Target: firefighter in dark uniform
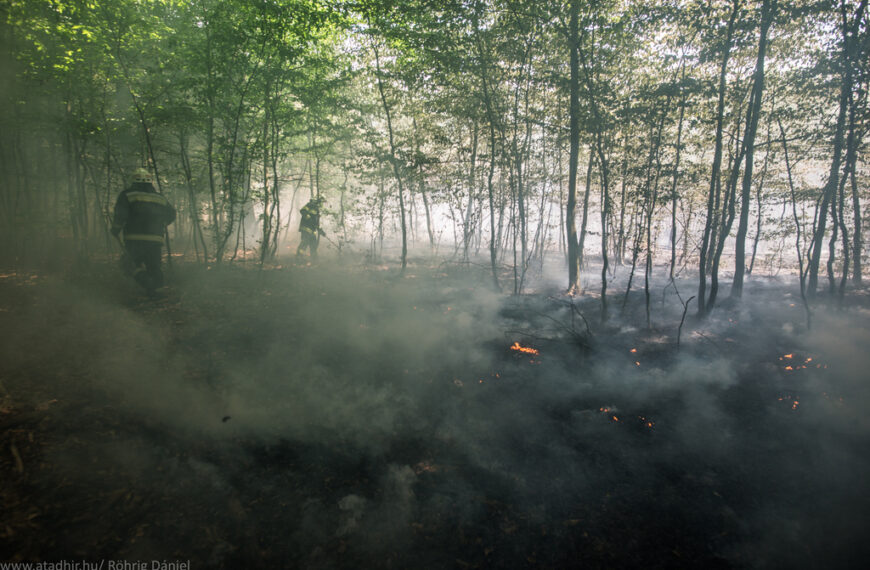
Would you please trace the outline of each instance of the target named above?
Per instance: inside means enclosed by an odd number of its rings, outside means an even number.
[[[296,252],[297,257],[301,255],[304,249],[308,249],[312,259],[317,258],[317,250],[319,242],[319,237],[325,234],[320,227],[320,214],[322,205],[324,200],[322,196],[311,199],[300,211],[301,217],[299,228],[301,235],[301,240]]]
[[[139,168],[134,174],[131,186],[119,194],[114,209],[114,216],[111,231],[114,236],[123,235],[123,242],[133,278],[150,294],[154,294],[157,289],[163,286],[163,274],[161,269],[162,249],[166,227],[175,220],[176,212],[174,208],[166,198],[155,190],[150,173],[145,168]]]

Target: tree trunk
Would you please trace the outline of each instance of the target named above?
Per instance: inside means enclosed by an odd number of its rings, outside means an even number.
[[[708,250],[711,244],[711,238],[715,229],[714,207],[721,182],[720,177],[724,124],[724,110],[727,87],[727,70],[736,18],[740,7],[740,0],[733,0],[732,8],[728,23],[726,36],[724,44],[719,76],[717,109],[716,114],[716,129],[714,147],[714,155],[708,195],[705,226],[700,252],[699,269],[699,284],[697,297],[698,305],[698,317],[704,317],[708,314],[706,286],[706,273],[708,258]]]
[[[579,20],[580,0],[571,0],[570,7],[569,35],[568,39],[570,72],[569,87],[569,167],[568,190],[566,213],[566,232],[568,260],[568,294],[577,294],[581,293],[580,276],[580,253],[576,225],[576,203],[577,175],[579,156],[580,122],[580,108],[579,104],[580,88],[579,55]]]
[[[856,177],[856,165],[853,161],[850,172],[851,194],[852,198],[854,227],[853,228],[853,280],[854,284],[860,286],[862,283],[862,254],[863,248],[862,229],[861,208]]]
[[[673,283],[676,262],[677,232],[676,214],[678,205],[678,190],[677,192],[682,145],[681,144],[684,121],[684,115],[686,104],[686,96],[684,95],[680,101],[680,106],[677,135],[675,149],[675,157],[671,193],[671,256],[669,270],[669,279]],[[683,65],[682,70],[682,76],[685,77],[685,68]]]
[[[800,293],[806,316],[807,329],[810,330],[812,322],[812,315],[806,293],[806,273],[804,270],[804,256],[801,238],[802,237],[801,226],[797,210],[797,198],[793,183],[792,170],[788,152],[787,139],[781,121],[777,119],[784,155],[787,177],[791,198],[792,212],[796,230],[795,245],[799,266],[799,271]]]
[[[469,254],[474,227],[474,201],[476,186],[476,168],[478,148],[478,124],[475,119],[472,129],[472,144],[469,170],[468,189],[468,199],[465,217],[463,223],[463,260],[467,262],[470,259]]]
[[[402,236],[401,272],[403,275],[407,265],[407,227],[404,196],[403,178],[396,154],[392,121],[391,109],[387,101],[383,84],[378,50],[376,45],[372,45],[375,57],[378,89],[386,118],[387,124],[389,144],[392,168],[398,185],[401,228]]]
[[[751,197],[755,139],[761,110],[765,75],[764,71],[766,52],[768,44],[768,32],[773,20],[776,9],[776,0],[763,0],[758,51],[752,92],[748,106],[746,132],[743,143],[746,150],[746,164],[743,177],[741,199],[741,207],[736,239],[735,258],[735,271],[730,296],[738,299],[742,297],[745,268],[745,248]]]
[[[658,194],[661,171],[661,156],[660,152],[663,129],[670,107],[671,96],[668,95],[664,104],[655,137],[651,142],[651,151],[650,162],[655,162],[652,183],[647,182],[647,195],[648,211],[646,227],[646,234],[647,254],[645,266],[645,276],[644,285],[647,328],[651,328],[650,301],[650,284],[653,265],[653,257],[654,251],[652,233],[652,226],[655,215],[655,210],[658,199]]]
[[[194,229],[194,241],[198,239],[203,251],[203,262],[208,263],[208,250],[199,218],[199,211],[192,179],[192,170],[186,143],[186,136],[184,132],[179,132],[180,155],[182,168],[184,173],[189,198],[191,222]]]
[[[584,267],[584,260],[585,240],[587,232],[588,214],[588,206],[591,189],[591,181],[594,159],[593,146],[590,144],[587,170],[582,212],[581,225],[579,236],[578,254],[580,267]]]
[[[496,164],[496,120],[489,81],[488,60],[479,28],[479,21],[475,13],[473,19],[476,45],[480,62],[479,70],[490,135],[489,151],[490,161],[487,179],[488,202],[490,213],[490,261],[494,288],[499,292],[501,289],[498,277],[497,247],[500,236],[496,234],[494,189],[493,182]]]
[[[842,159],[847,112],[853,84],[853,64],[852,60],[853,42],[853,35],[857,32],[868,0],[862,0],[856,10],[852,24],[849,23],[846,4],[846,0],[840,1],[842,43],[841,58],[842,79],[840,88],[839,109],[833,144],[833,154],[828,179],[823,189],[818,221],[814,233],[808,270],[807,294],[810,299],[814,299],[818,283],[818,273],[826,226],[827,212],[835,198],[838,187]]]

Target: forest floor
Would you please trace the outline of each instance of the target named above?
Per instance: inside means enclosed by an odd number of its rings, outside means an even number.
[[[0,270],[0,561],[72,560],[191,561],[191,568],[859,568],[870,555],[870,419],[870,298],[866,290],[851,290],[840,309],[819,302],[809,331],[795,284],[787,279],[752,277],[741,303],[723,302],[707,321],[688,319],[678,332],[683,306],[672,287],[654,289],[648,328],[643,292],[633,292],[622,309],[624,285],[612,284],[609,320],[601,325],[598,294],[565,298],[554,283],[520,296],[494,294],[481,267],[415,261],[401,278],[393,266],[289,263],[265,268],[234,266],[211,268],[176,261],[164,297],[148,300],[107,263],[54,274]],[[693,279],[678,285],[691,292]]]

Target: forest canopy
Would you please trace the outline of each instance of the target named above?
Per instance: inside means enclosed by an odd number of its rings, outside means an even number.
[[[551,253],[567,261],[566,289],[581,292],[580,268],[600,263],[602,302],[606,310],[608,270],[626,264],[648,276],[657,262],[673,277],[685,269],[698,273],[697,311],[703,315],[715,305],[720,271],[734,272],[730,295],[740,297],[744,275],[761,269],[799,273],[803,290],[811,300],[826,276],[829,292],[842,294],[848,280],[861,281],[867,184],[866,152],[869,20],[866,0],[598,0],[594,1],[452,0],[193,0],[11,0],[0,6],[4,85],[0,110],[0,208],[3,262],[25,264],[68,258],[86,259],[115,251],[108,231],[113,201],[138,166],[152,170],[156,185],[179,209],[171,234],[176,251],[210,264],[249,259],[269,263],[295,235],[299,206],[315,195],[326,199],[331,246],[379,259],[386,251],[404,270],[410,246],[450,260],[486,259],[495,287],[522,292],[528,275]]]

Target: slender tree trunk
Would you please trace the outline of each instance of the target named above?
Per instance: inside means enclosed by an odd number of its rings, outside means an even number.
[[[609,269],[609,261],[607,249],[608,236],[607,225],[607,218],[610,209],[608,164],[603,147],[603,142],[599,141],[599,158],[601,181],[601,250],[602,259],[601,282],[601,290],[600,294],[601,302],[601,321],[604,322],[608,317],[607,290],[607,273]]]
[[[687,97],[684,93],[679,104],[680,109],[679,114],[677,134],[675,148],[675,155],[673,175],[671,190],[671,256],[669,270],[669,279],[673,283],[676,261],[677,237],[677,224],[676,215],[678,204],[678,183],[682,146],[681,142],[684,122],[684,117]],[[685,65],[681,66],[681,75],[684,80],[685,77]]]
[[[490,261],[494,288],[498,291],[502,290],[499,284],[498,273],[497,246],[500,239],[500,229],[496,235],[495,215],[496,215],[493,184],[496,165],[496,118],[493,106],[492,95],[489,83],[489,76],[487,51],[484,47],[477,15],[474,14],[474,28],[476,45],[480,61],[479,70],[490,135],[489,149],[490,161],[487,177],[487,185],[490,214]]]
[[[843,195],[845,191],[844,187],[848,178],[850,182],[851,198],[853,213],[853,228],[852,244],[844,243],[844,257],[850,254],[853,261],[853,282],[860,286],[862,279],[862,268],[861,259],[862,251],[861,206],[856,179],[857,157],[861,137],[858,132],[857,116],[858,108],[861,103],[856,98],[856,94],[850,92],[846,156],[840,192],[841,196],[840,212],[844,216],[844,202]],[[852,52],[859,51],[853,47],[863,40],[858,36],[861,29],[860,25],[856,25],[853,31],[852,48],[849,55],[853,61],[858,55]],[[857,95],[859,99],[863,98],[866,106],[866,87]],[[845,241],[848,230],[844,223],[842,228]],[[854,61],[856,67],[860,66],[859,61]],[[846,285],[842,283],[841,290]],[[868,41],[865,36],[864,42]]]
[[[383,85],[379,54],[377,46],[373,45],[373,49],[375,57],[378,89],[383,108],[386,116],[391,161],[393,172],[397,182],[399,193],[399,201],[402,239],[401,272],[404,273],[407,265],[407,227],[404,196],[403,178],[396,153],[392,120],[391,110],[386,98],[385,91]]]
[[[851,192],[853,211],[853,242],[852,246],[853,250],[853,282],[860,286],[862,283],[862,260],[863,246],[862,229],[861,208],[856,177],[856,163],[853,162],[850,172]]]
[[[708,313],[714,307],[717,299],[719,287],[719,270],[726,241],[733,225],[736,214],[737,188],[739,180],[739,165],[743,159],[746,147],[742,145],[739,137],[735,136],[734,160],[730,161],[729,168],[731,173],[727,182],[723,198],[722,209],[722,217],[718,236],[713,243],[715,247],[713,249],[710,275],[711,281],[710,293],[707,302]],[[739,133],[739,125],[735,130]]]
[[[208,250],[204,235],[199,218],[199,209],[193,184],[192,175],[192,170],[186,143],[186,136],[182,131],[179,135],[180,153],[181,163],[185,178],[189,198],[191,222],[194,229],[194,241],[198,239],[203,251],[203,262],[208,263]]]
[[[627,237],[625,226],[625,217],[627,193],[626,188],[628,176],[629,150],[628,149],[629,132],[631,129],[631,124],[623,126],[623,141],[622,146],[623,152],[621,168],[621,184],[617,241],[614,253],[617,265],[621,266],[624,260]]]
[[[472,127],[471,144],[471,153],[469,170],[468,189],[468,199],[463,227],[463,260],[467,262],[470,258],[469,251],[471,244],[471,240],[475,226],[473,218],[474,208],[474,200],[477,182],[476,181],[477,177],[476,168],[478,148],[478,122],[475,120]]]
[[[830,203],[831,227],[831,236],[828,243],[828,258],[826,264],[828,283],[828,293],[832,299],[835,292],[835,281],[834,266],[836,249],[836,245],[839,235],[840,226],[837,206],[838,206],[837,194],[836,193]]]
[[[632,256],[629,276],[621,308],[621,312],[624,312],[629,297],[633,282],[641,247],[642,238],[641,231],[644,226],[643,219],[644,214],[641,210],[640,215],[641,219],[633,226],[636,232],[632,244]]]
[[[581,268],[584,266],[584,261],[585,240],[587,232],[588,214],[588,207],[591,187],[594,157],[593,145],[590,145],[583,204],[578,250],[579,264]]]
[[[765,73],[764,69],[766,53],[768,44],[768,32],[773,20],[776,9],[776,0],[763,0],[760,30],[760,37],[752,92],[748,110],[746,132],[743,143],[746,150],[746,164],[743,177],[741,200],[741,207],[736,239],[735,258],[735,271],[730,296],[738,299],[742,297],[745,271],[745,248],[748,224],[751,196],[755,141],[763,97]]]
[[[269,138],[268,134],[269,126],[269,118],[270,108],[268,98],[269,88],[265,88],[266,97],[266,101],[264,101],[262,135],[262,172],[263,194],[262,233],[261,239],[260,256],[260,264],[264,263],[270,250],[270,244],[272,231],[271,224],[269,181],[268,162],[269,164]]]
[[[812,322],[812,315],[808,300],[806,293],[806,273],[804,269],[804,254],[802,246],[802,234],[801,225],[797,210],[797,199],[793,181],[791,164],[789,158],[786,134],[781,121],[777,118],[778,125],[781,137],[781,142],[783,149],[788,183],[791,196],[792,213],[795,224],[795,247],[799,265],[799,273],[800,293],[806,316],[807,329],[810,330]]]
[[[607,251],[608,239],[608,216],[610,212],[609,171],[609,163],[605,147],[604,135],[607,130],[607,126],[598,105],[596,91],[596,81],[588,60],[594,61],[594,38],[593,36],[590,49],[589,60],[585,58],[583,50],[577,49],[577,58],[583,69],[589,105],[592,111],[593,127],[595,131],[595,148],[598,161],[601,184],[601,250],[602,262],[600,295],[601,309],[601,322],[605,322],[608,317],[607,284],[607,273],[609,269],[609,260]]]
[[[837,292],[838,302],[841,308],[844,300],[845,288],[850,270],[851,255],[848,231],[848,228],[845,222],[845,186],[848,176],[848,170],[841,179],[838,195],[839,197],[837,222],[839,226],[842,237],[843,257],[843,269],[841,278]],[[848,168],[848,158],[847,160],[847,170]],[[849,152],[847,149],[847,157]]]
[[[747,274],[752,274],[757,257],[757,252],[763,229],[763,191],[768,171],[771,147],[773,146],[771,135],[772,120],[768,120],[766,149],[764,162],[755,194],[757,211],[755,234],[753,241],[752,252]]]
[[[647,328],[651,328],[650,299],[650,283],[653,266],[654,242],[652,235],[652,227],[655,216],[655,210],[658,200],[659,184],[662,166],[660,153],[662,136],[665,122],[670,110],[670,94],[666,99],[662,111],[656,134],[651,143],[652,150],[650,162],[655,162],[652,184],[648,184],[647,194],[648,204],[648,211],[646,227],[646,238],[647,250],[644,285]]]
[[[568,207],[566,201],[564,183],[564,178],[562,146],[561,141],[557,138],[556,144],[557,152],[557,164],[556,169],[558,178],[559,190],[559,230],[558,235],[561,237],[558,241],[559,247],[559,253],[564,255],[567,262],[567,249],[566,238],[568,234],[566,226],[566,211]]]
[[[814,299],[818,283],[818,272],[826,227],[827,212],[835,198],[838,187],[842,158],[848,105],[853,84],[852,41],[863,17],[863,13],[867,5],[867,0],[861,0],[855,12],[853,23],[849,22],[846,0],[840,1],[842,43],[841,56],[841,80],[838,115],[833,142],[833,154],[827,182],[822,191],[821,205],[819,211],[819,219],[814,232],[808,271],[807,294],[810,299]]]
[[[706,218],[702,242],[700,250],[699,271],[699,284],[697,297],[698,305],[698,317],[705,317],[708,313],[706,288],[708,253],[715,228],[714,209],[720,183],[720,177],[724,124],[724,111],[727,86],[727,71],[736,18],[740,7],[740,0],[733,0],[731,13],[729,18],[720,67],[718,90],[718,98],[716,116],[716,129],[714,147],[714,155],[708,195]]]
[[[424,166],[420,165],[417,170],[418,180],[418,191],[422,198],[424,210],[430,252],[434,253],[435,249],[435,239],[429,201],[427,194]],[[415,134],[415,149],[417,156],[421,155],[419,139],[416,135],[418,128],[415,116],[412,120],[413,127]]]
[[[577,294],[581,293],[580,276],[580,251],[576,227],[576,197],[579,154],[580,124],[580,111],[579,100],[580,96],[579,45],[579,20],[580,0],[571,0],[570,7],[569,38],[568,36],[570,73],[569,86],[569,170],[567,208],[565,216],[566,220],[568,264],[568,294]]]

